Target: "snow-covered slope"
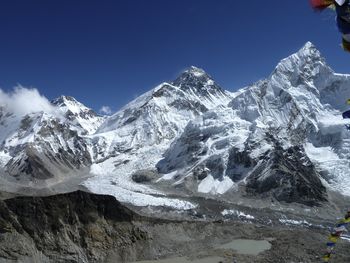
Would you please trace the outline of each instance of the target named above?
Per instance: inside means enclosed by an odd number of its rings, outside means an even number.
[[[129,103],[118,112],[108,117],[99,116],[73,98],[62,96],[54,101],[58,114],[38,112],[19,118],[2,108],[0,112],[1,168],[4,173],[21,182],[26,178],[34,185],[33,178],[42,182],[69,174],[88,173],[93,176],[82,184],[93,192],[114,195],[121,201],[143,206],[148,204],[186,209],[195,207],[195,204],[167,197],[168,193],[186,193],[217,196],[239,190],[246,195],[273,198],[281,201],[311,204],[326,200],[326,187],[348,195],[350,185],[348,177],[350,150],[350,134],[344,127],[345,122],[341,117],[341,111],[346,109],[345,100],[350,97],[350,75],[337,74],[330,68],[314,45],[308,42],[304,47],[278,64],[269,77],[233,93],[224,90],[202,69],[192,67],[185,71],[175,81],[163,83]]]

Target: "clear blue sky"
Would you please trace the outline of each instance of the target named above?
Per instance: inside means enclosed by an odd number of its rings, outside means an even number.
[[[337,31],[334,19],[334,13],[330,11],[320,14],[312,11],[307,0],[295,0],[291,1],[271,0],[264,1],[258,0],[247,1],[225,0],[43,0],[2,0],[0,8],[0,87],[5,90],[9,90],[18,83],[27,86],[36,88],[50,100],[62,94],[72,96],[96,110],[105,104],[116,110],[137,96],[150,89],[161,82],[174,79],[184,68],[193,65],[203,68],[224,88],[234,90],[269,75],[278,61],[299,49],[307,41],[313,42],[320,50],[334,70],[341,73],[350,73],[350,55],[343,52],[340,48],[340,36]]]

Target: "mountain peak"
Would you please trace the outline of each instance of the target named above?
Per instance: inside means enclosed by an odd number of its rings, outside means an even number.
[[[305,56],[312,57],[324,60],[320,52],[316,47],[314,44],[309,41],[295,54],[298,54],[300,56]]]
[[[90,134],[94,133],[102,122],[104,121],[104,117],[100,116],[94,111],[72,97],[63,95],[51,101],[52,104],[58,107],[60,111],[64,114],[67,119],[75,123],[80,125],[86,133]]]
[[[204,87],[208,88],[209,87],[217,87],[217,86],[214,81],[203,69],[193,66],[191,66],[180,74],[180,76],[171,83],[173,85],[179,87],[184,90],[196,88],[194,89],[198,90],[203,89]]]
[[[315,45],[310,42],[306,42],[304,46],[295,53],[281,60],[276,67],[273,73],[292,74],[293,71],[295,75],[300,75],[302,72],[309,75],[323,75],[332,74],[333,71],[327,64],[324,57],[322,56],[320,51],[317,49]]]
[[[62,95],[61,96],[53,100],[52,99],[52,104],[53,104],[57,106],[61,106],[73,103],[79,103],[76,99],[70,96]]]
[[[184,74],[190,74],[196,77],[208,76],[208,75],[203,69],[193,66],[189,67],[186,71],[185,69]]]
[[[310,41],[307,41],[303,47],[301,48],[304,49],[317,49],[315,45]]]

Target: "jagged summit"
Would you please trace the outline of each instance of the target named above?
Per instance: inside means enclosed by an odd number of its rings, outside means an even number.
[[[300,57],[311,57],[314,59],[319,59],[324,61],[325,60],[321,53],[317,48],[312,42],[308,41],[309,42],[306,42],[302,48],[301,48],[295,53],[288,57],[290,57],[296,55]]]
[[[325,59],[322,55],[321,53],[313,43],[309,42],[307,42],[301,49],[294,54],[300,58],[303,58],[309,61],[309,63],[311,59],[314,62],[318,61],[324,63],[325,65]],[[289,56],[292,57],[293,55]]]
[[[335,73],[327,64],[325,59],[315,45],[308,41],[300,50],[284,59],[281,60],[276,67],[273,73],[292,74],[295,78],[299,75],[304,77],[308,77],[320,75],[327,75]]]
[[[53,100],[52,101],[53,104],[59,106],[64,105],[62,104],[74,103],[78,103],[78,102],[74,97],[63,95],[62,95],[57,98]]]
[[[199,77],[208,76],[208,74],[202,69],[195,66],[190,66],[189,68],[185,70],[182,74],[187,74],[192,75],[199,78]]]
[[[311,50],[315,52],[319,52],[317,48],[312,42],[308,41],[309,42],[306,42],[304,46],[299,50],[299,52],[303,50],[305,51],[307,50]]]
[[[177,86],[184,90],[189,89],[194,89],[198,90],[205,89],[217,89],[221,90],[221,89],[215,82],[210,75],[206,73],[203,69],[198,68],[194,66],[192,66],[180,74],[180,76],[174,80],[171,84],[175,86]]]
[[[61,95],[61,96],[51,101],[52,104],[56,106],[61,108],[65,108],[68,112],[68,110],[75,114],[78,114],[83,111],[88,111],[92,113],[90,114],[97,115],[93,110],[87,107],[83,104],[75,99],[74,97],[63,95]]]

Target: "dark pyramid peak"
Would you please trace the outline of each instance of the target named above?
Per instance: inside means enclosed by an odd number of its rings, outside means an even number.
[[[208,92],[213,93],[218,92],[218,91],[222,93],[223,91],[215,82],[211,77],[211,76],[204,71],[204,70],[194,66],[192,66],[186,70],[174,81],[171,84],[180,88],[185,91],[191,90],[196,93],[201,93],[199,94],[204,95],[208,93]]]
[[[203,69],[193,66],[189,67],[191,68],[186,69],[183,73],[184,74],[191,75],[195,77],[200,78],[204,77],[206,78],[210,77]]]
[[[194,66],[191,66],[191,67],[182,72],[180,75],[172,84],[180,87],[190,85],[196,83],[202,83],[204,84],[208,82],[212,78],[202,69],[198,68]]]

